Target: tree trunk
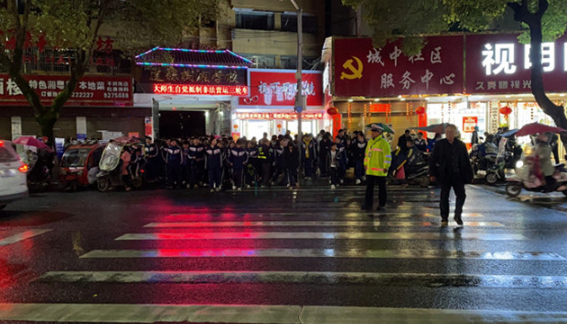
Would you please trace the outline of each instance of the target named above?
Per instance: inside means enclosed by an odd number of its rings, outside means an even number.
[[[530,34],[530,41],[531,49],[530,58],[532,63],[531,72],[531,83],[532,93],[537,103],[544,113],[551,117],[555,123],[557,127],[567,129],[567,119],[563,106],[554,104],[549,98],[545,92],[543,78],[542,55],[541,47],[543,38],[542,31],[542,18],[548,8],[549,4],[547,0],[539,0],[539,7],[537,13],[531,13],[528,8],[527,0],[522,0],[521,3],[514,2],[508,3],[508,6],[513,9],[515,15],[514,17],[516,21],[523,22],[529,26]],[[561,140],[566,148],[567,146],[567,133],[561,133]]]
[[[36,120],[40,126],[41,136],[45,136],[48,138],[47,145],[53,148],[55,144],[54,135],[54,127],[57,121],[57,117],[50,113],[45,113],[41,115],[36,116]]]
[[[551,117],[555,123],[557,127],[567,129],[567,119],[565,113],[564,107],[553,103],[549,98],[545,92],[543,78],[543,70],[541,57],[542,53],[541,49],[542,39],[542,33],[541,16],[538,17],[540,18],[530,24],[531,62],[532,62],[531,77],[532,94],[534,95],[535,99],[542,111]],[[561,140],[566,148],[567,146],[567,133],[561,133]]]

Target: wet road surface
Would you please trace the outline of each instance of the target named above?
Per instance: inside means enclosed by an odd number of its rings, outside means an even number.
[[[439,190],[391,187],[386,212],[360,213],[364,187],[342,187],[333,191],[320,186],[291,191],[284,189],[254,189],[237,192],[209,193],[204,190],[174,191],[43,193],[13,204],[0,213],[0,323],[326,323],[567,323],[567,213],[524,199],[511,199],[481,186],[468,186],[464,214],[465,228],[441,227],[438,215]],[[566,198],[554,197],[561,204]]]

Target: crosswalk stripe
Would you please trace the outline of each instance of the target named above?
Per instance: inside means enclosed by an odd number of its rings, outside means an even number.
[[[301,312],[301,306],[257,305],[147,305],[123,304],[21,304],[17,303],[9,304],[0,304],[0,320],[38,321],[45,322],[56,322],[125,323],[183,322],[196,323],[268,323],[272,324],[289,323],[299,323],[299,316]]]
[[[391,285],[399,284],[417,286],[421,285],[430,286],[448,286],[494,288],[518,288],[567,289],[567,277],[563,276],[492,275],[461,274],[409,273],[340,272],[300,271],[51,271],[41,276],[37,281],[44,282],[118,283],[190,283],[194,284],[215,283],[304,283],[331,284],[374,284],[387,283]]]
[[[343,240],[343,239],[356,240],[445,240],[449,239],[454,240],[473,240],[496,241],[525,240],[526,238],[520,234],[507,234],[473,233],[467,232],[457,233],[449,231],[446,233],[423,233],[419,232],[411,233],[396,233],[386,232],[382,233],[370,232],[359,232],[355,233],[343,232],[238,232],[220,233],[216,232],[200,233],[133,233],[120,236],[115,240],[218,240],[231,239],[250,240],[273,239],[310,239],[333,240]]]
[[[321,217],[338,216],[346,218],[362,218],[367,219],[368,215],[381,216],[393,216],[397,218],[417,218],[422,217],[440,219],[439,213],[417,212],[388,211],[386,212],[342,212],[338,213],[334,212],[303,212],[299,211],[292,213],[253,213],[231,212],[206,213],[180,214],[172,214],[166,217],[174,217],[181,218],[185,217],[196,218],[212,218],[222,220],[228,218],[232,218],[257,217],[261,218],[272,217],[284,217],[288,216],[293,217],[309,215],[310,216]],[[479,213],[463,213],[462,217],[466,220],[468,217],[477,218],[484,218],[485,216]]]
[[[520,252],[500,251],[496,252],[480,251],[456,251],[434,250],[371,250],[365,249],[347,250],[325,249],[159,249],[155,250],[92,250],[79,258],[212,258],[235,257],[266,257],[289,258],[351,258],[374,259],[471,259],[494,260],[555,261],[565,261],[566,259],[557,253],[533,252]]]
[[[33,229],[31,230],[27,230],[21,233],[16,234],[5,238],[4,239],[0,239],[0,247],[5,246],[19,242],[48,232],[52,231],[52,229]]]
[[[154,223],[150,223],[144,226],[148,228],[195,228],[218,227],[306,227],[371,227],[375,226],[404,227],[418,226],[420,227],[439,226],[430,222],[426,222],[419,220],[413,222],[409,221],[387,221],[375,220],[373,221],[256,221],[234,222],[176,222]],[[467,227],[503,227],[503,224],[496,222],[467,222]]]
[[[436,323],[440,324],[453,323],[567,323],[567,312],[535,312],[495,310],[431,309],[328,306],[266,305],[166,305],[148,304],[144,305],[126,304],[51,304],[16,303],[2,303],[0,307],[0,320],[25,321],[95,323],[152,323],[156,322],[191,323],[232,323],[299,324],[314,324],[318,323],[335,324],[354,324],[387,323],[394,324],[411,323]]]

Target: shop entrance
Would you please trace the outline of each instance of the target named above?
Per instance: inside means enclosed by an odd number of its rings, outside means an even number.
[[[161,138],[181,138],[206,135],[206,120],[205,113],[200,111],[160,111],[159,125],[160,135]]]

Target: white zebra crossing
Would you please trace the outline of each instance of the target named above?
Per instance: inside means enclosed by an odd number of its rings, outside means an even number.
[[[234,239],[247,240],[276,239],[305,239],[328,240],[436,240],[440,239],[449,240],[475,240],[498,241],[526,240],[522,234],[506,234],[472,233],[468,232],[458,233],[453,232],[441,233],[424,233],[420,232],[402,233],[394,233],[360,232],[356,233],[336,232],[234,232],[220,233],[216,232],[208,233],[133,233],[120,236],[115,240],[224,240]]]
[[[501,322],[512,323],[567,323],[567,312],[527,312],[505,311],[395,308],[277,305],[150,305],[122,304],[9,304],[0,304],[0,321],[14,320],[51,322],[132,323],[174,322],[199,323],[297,323],[301,324],[330,323],[342,324],[389,323],[460,323],[464,322],[487,323]],[[142,228],[151,230],[174,229],[179,232],[128,233],[116,238],[116,242],[141,241],[240,240],[346,240],[354,241],[373,240],[420,241],[441,240],[512,241],[527,241],[526,236],[492,231],[505,228],[504,224],[496,222],[466,222],[467,227],[473,227],[476,231],[407,232],[402,229],[388,232],[281,232],[241,231],[237,229],[250,227],[256,229],[283,227],[318,229],[333,227],[432,227],[438,224],[425,221],[415,213],[408,212],[385,219],[365,221],[349,220],[361,216],[358,212],[336,215],[348,220],[267,221],[262,217],[282,217],[291,213],[257,213],[245,214],[262,220],[242,220],[232,214],[228,217],[206,217],[207,221],[175,221],[192,214],[169,215],[169,222],[160,221],[147,224]],[[519,275],[400,273],[305,271],[228,271],[50,271],[38,278],[38,282],[87,283],[165,283],[169,284],[278,283],[374,284],[393,280],[438,282],[472,282],[476,288],[508,288],[567,289],[567,276],[539,276]],[[93,250],[81,256],[80,259],[215,258],[356,258],[368,260],[377,259],[456,259],[510,261],[546,261],[564,263],[567,259],[561,255],[549,252],[503,251],[471,251],[435,249],[426,250],[332,249],[294,248],[245,248],[127,250]],[[233,232],[199,232],[200,228],[233,229]],[[484,218],[483,214],[471,213],[464,218]],[[195,218],[204,218],[203,214],[195,214]],[[432,213],[424,217],[439,217]]]
[[[490,260],[526,260],[549,261],[566,261],[564,257],[555,253],[498,251],[494,252],[480,251],[457,251],[435,250],[381,250],[359,249],[344,250],[334,249],[280,249],[256,248],[254,249],[169,249],[147,250],[93,250],[79,257],[84,259],[96,258],[109,259],[113,258],[120,259],[149,258],[223,258],[232,257],[255,258],[261,257],[284,258],[349,258],[372,259],[467,259]]]
[[[208,222],[170,222],[150,223],[144,226],[151,228],[192,228],[223,227],[232,228],[239,227],[363,227],[367,226],[404,227],[409,227],[413,226],[422,227],[439,226],[439,224],[421,221],[395,221],[381,220],[377,219],[372,221],[258,221]],[[467,222],[467,227],[503,227],[503,224],[496,222]]]
[[[511,311],[444,309],[386,308],[361,307],[277,305],[147,305],[125,304],[61,304],[1,303],[0,308],[0,320],[7,321],[75,322],[80,323],[153,323],[158,322],[181,323],[236,323],[251,324],[255,323],[276,324],[368,324],[372,323],[407,324],[436,323],[442,324],[467,323],[567,323],[567,312],[531,312]]]
[[[31,230],[27,230],[23,232],[7,237],[3,239],[0,239],[0,247],[16,243],[36,236],[52,231],[52,229],[33,229]]]

